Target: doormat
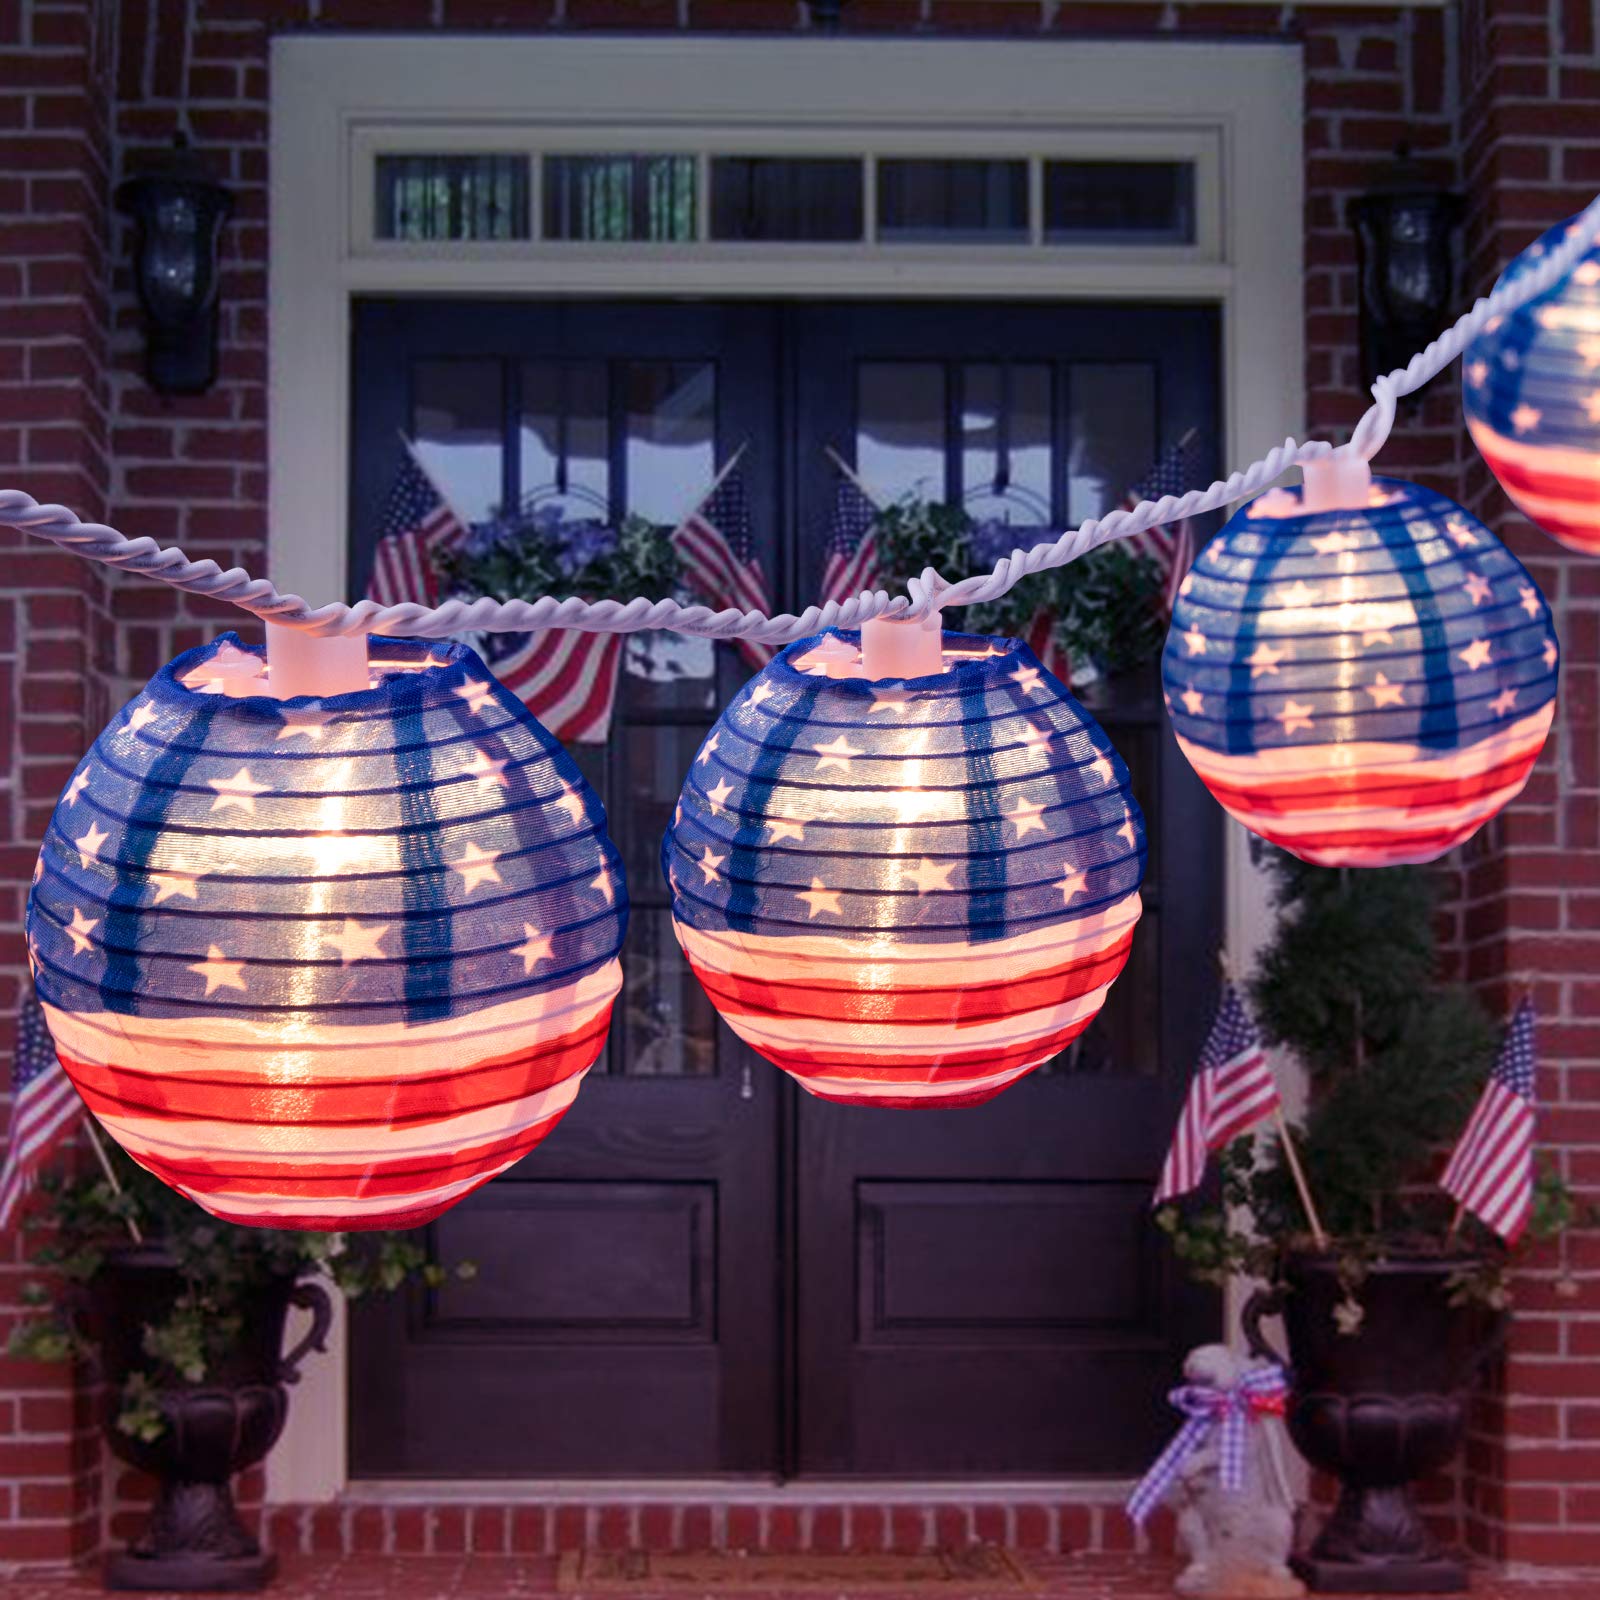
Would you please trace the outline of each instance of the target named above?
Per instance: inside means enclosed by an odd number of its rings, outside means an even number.
[[[677,1552],[584,1550],[564,1553],[558,1567],[557,1588],[561,1594],[708,1593],[756,1590],[827,1593],[837,1597],[878,1592],[925,1589],[953,1600],[963,1592],[986,1595],[999,1591],[1032,1589],[1038,1580],[1011,1550],[981,1545],[915,1554],[881,1553],[750,1553],[714,1550]]]

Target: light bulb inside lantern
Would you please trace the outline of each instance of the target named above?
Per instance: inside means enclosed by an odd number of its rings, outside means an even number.
[[[1512,501],[1532,521],[1566,546],[1586,554],[1600,553],[1600,244],[1583,255],[1569,276],[1523,306],[1492,321],[1462,357],[1464,412],[1473,441]],[[1571,219],[1547,231],[1508,266],[1497,287],[1517,282],[1565,238]]]
[[[469,650],[376,639],[356,653],[335,641],[363,688],[318,699],[232,693],[229,682],[271,687],[258,654],[229,639],[179,657],[112,721],[76,773],[50,822],[27,915],[37,988],[64,1067],[94,1114],[135,1160],[218,1216],[239,1223],[329,1229],[411,1226],[430,1219],[534,1148],[563,1116],[606,1038],[628,908],[622,872],[598,802],[564,751]]]
[[[1101,730],[1020,641],[942,636],[936,672],[908,678],[872,678],[857,636],[834,631],[785,649],[727,708],[693,764],[662,851],[680,944],[716,1007],[738,1035],[823,1099],[895,1107],[980,1104],[1064,1048],[1092,1022],[1131,947],[1144,861],[1143,824],[1124,767]]]
[[[1244,506],[1200,553],[1180,588],[1162,664],[1167,703],[1181,749],[1218,801],[1253,832],[1316,864],[1378,866],[1432,860],[1466,839],[1520,791],[1541,750],[1553,716],[1558,649],[1549,608],[1528,573],[1490,531],[1450,500],[1412,484],[1380,479],[1355,503],[1306,513],[1298,490],[1274,489]]]

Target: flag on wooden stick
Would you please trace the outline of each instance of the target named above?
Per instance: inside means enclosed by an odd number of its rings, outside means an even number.
[[[1534,1191],[1535,1057],[1534,1012],[1531,998],[1525,996],[1517,1007],[1484,1091],[1440,1179],[1442,1189],[1509,1244],[1519,1239],[1531,1218]]]
[[[1160,524],[1130,536],[1125,542],[1130,554],[1147,557],[1158,566],[1163,584],[1164,613],[1170,617],[1172,602],[1194,555],[1193,530],[1187,518],[1176,523]],[[1198,430],[1192,428],[1155,460],[1147,474],[1127,490],[1123,504],[1130,510],[1142,501],[1182,494],[1195,486],[1193,479]]]
[[[708,494],[671,534],[671,540],[682,561],[686,581],[707,603],[718,609],[758,610],[771,616],[773,607],[759,560],[754,553],[751,516],[745,486],[737,455],[719,475]],[[749,638],[732,641],[751,669],[761,670],[775,655],[774,648]]]
[[[0,1229],[8,1226],[19,1202],[34,1184],[39,1170],[75,1126],[84,1109],[80,1096],[61,1067],[38,1000],[29,992],[19,1009],[11,1086],[12,1097],[9,1136],[0,1177]]]
[[[1154,1203],[1159,1206],[1193,1191],[1203,1180],[1208,1157],[1280,1110],[1281,1100],[1257,1030],[1233,982],[1226,981],[1217,1014],[1204,1045],[1156,1191]]]
[[[880,509],[865,492],[856,478],[835,458],[841,471],[829,527],[822,587],[823,600],[843,603],[875,585],[878,579],[878,555],[874,525]]]
[[[468,531],[416,457],[411,443],[402,437],[402,460],[384,507],[366,597],[383,605],[413,602],[436,606],[440,597],[436,557],[461,545]]]

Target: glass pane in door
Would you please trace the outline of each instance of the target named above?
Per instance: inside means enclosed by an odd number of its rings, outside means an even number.
[[[941,362],[860,362],[857,367],[856,471],[878,504],[887,504],[906,495],[936,501],[946,498],[946,429],[945,368]]]
[[[1157,420],[1156,367],[1144,362],[1079,363],[1067,369],[1070,399],[1067,520],[1073,526],[1121,504],[1128,490],[1144,478],[1154,462]]]
[[[412,440],[418,459],[460,518],[470,523],[487,520],[498,512],[503,498],[503,392],[501,363],[495,359],[422,359],[412,363]]]
[[[965,510],[977,521],[1036,529],[1052,522],[1052,388],[1050,367],[1043,365],[968,363],[961,368],[961,467]]]
[[[553,507],[566,518],[608,520],[610,511],[609,412],[608,374],[605,363],[598,361],[530,361],[522,364],[519,442],[521,492],[525,510]]]

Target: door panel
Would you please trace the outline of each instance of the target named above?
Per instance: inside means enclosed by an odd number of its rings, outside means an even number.
[[[631,640],[610,744],[574,752],[606,804],[634,903],[610,1045],[562,1126],[525,1164],[472,1196],[431,1230],[440,1259],[475,1259],[479,1276],[397,1304],[357,1307],[352,1350],[352,1468],[358,1475],[853,1474],[912,1477],[1126,1472],[1146,1460],[1167,1427],[1162,1398],[1177,1352],[1215,1330],[1215,1301],[1181,1285],[1148,1218],[1148,1197],[1201,1036],[1221,900],[1218,814],[1175,749],[1151,669],[1098,687],[1088,701],[1128,762],[1150,830],[1145,912],[1131,959],[1095,1026],[1059,1058],[983,1108],[905,1113],[831,1106],[806,1096],[722,1026],[677,950],[656,857],[659,841],[696,748],[744,674],[732,650],[665,635]],[[883,500],[908,491],[962,500],[1004,550],[1112,506],[1163,445],[1197,427],[1203,465],[1216,464],[1216,316],[1196,307],[999,305],[369,302],[356,308],[352,572],[364,587],[373,530],[404,429],[468,516],[556,501],[670,522],[741,442],[757,545],[781,609],[798,610],[819,592],[838,452]]]

